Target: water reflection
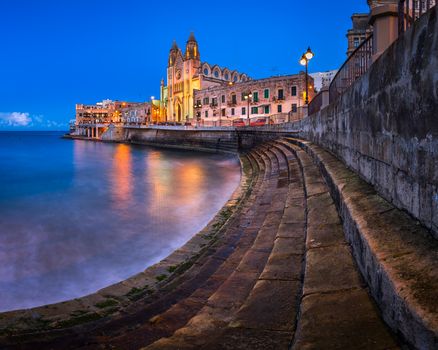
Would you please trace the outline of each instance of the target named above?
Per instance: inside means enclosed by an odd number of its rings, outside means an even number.
[[[111,185],[111,191],[113,199],[113,204],[116,210],[126,211],[132,203],[133,183],[131,148],[128,145],[120,144],[115,147],[112,167],[112,171],[110,175]]]
[[[44,136],[33,140],[23,139],[14,148],[8,147],[12,141],[0,138],[0,193],[7,193],[7,198],[0,196],[0,311],[36,306],[82,296],[131,276],[168,255],[172,250],[182,245],[208,222],[226,201],[237,185],[240,177],[238,162],[231,156],[160,150],[122,145],[60,140],[57,136],[50,143]]]

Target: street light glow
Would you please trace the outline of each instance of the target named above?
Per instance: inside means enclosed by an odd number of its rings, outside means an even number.
[[[309,46],[306,53],[305,54],[305,58],[306,56],[307,60],[311,60],[314,56],[314,54]]]
[[[307,59],[304,55],[300,60],[299,63],[304,66],[307,64]]]

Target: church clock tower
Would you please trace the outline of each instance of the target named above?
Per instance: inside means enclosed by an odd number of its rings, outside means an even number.
[[[193,99],[194,95],[194,90],[200,90],[201,84],[199,73],[201,65],[199,49],[198,44],[193,33],[191,33],[186,44],[186,48],[184,56],[175,41],[173,44],[169,53],[167,76],[168,97],[167,114],[167,120],[179,122],[183,123],[194,119],[194,103]]]

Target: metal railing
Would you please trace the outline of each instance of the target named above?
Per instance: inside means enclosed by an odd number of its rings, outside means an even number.
[[[436,5],[436,0],[399,0],[399,5],[398,9],[399,13],[399,27],[398,29],[400,34],[406,31],[417,20],[425,13],[430,9]]]
[[[331,83],[329,88],[330,102],[331,103],[337,99],[342,94],[359,78],[368,70],[372,62],[373,46],[373,36],[372,34],[366,39],[365,39],[349,57],[341,67]]]
[[[321,91],[317,94],[317,95],[313,97],[308,106],[308,115],[311,115],[318,112],[321,109],[323,100],[323,95]]]

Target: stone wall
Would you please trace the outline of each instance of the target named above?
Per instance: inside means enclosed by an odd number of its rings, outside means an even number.
[[[238,139],[234,130],[221,130],[189,129],[185,130],[177,129],[147,129],[125,128],[125,141],[133,143],[171,147],[211,151],[220,151],[237,152],[238,146]]]
[[[336,102],[314,115],[293,124],[290,129],[300,131],[299,135],[331,151],[369,182],[374,185],[380,194],[400,208],[404,209],[425,224],[438,237],[438,20],[438,8],[435,7],[391,46],[371,67],[369,71],[359,80]]]

